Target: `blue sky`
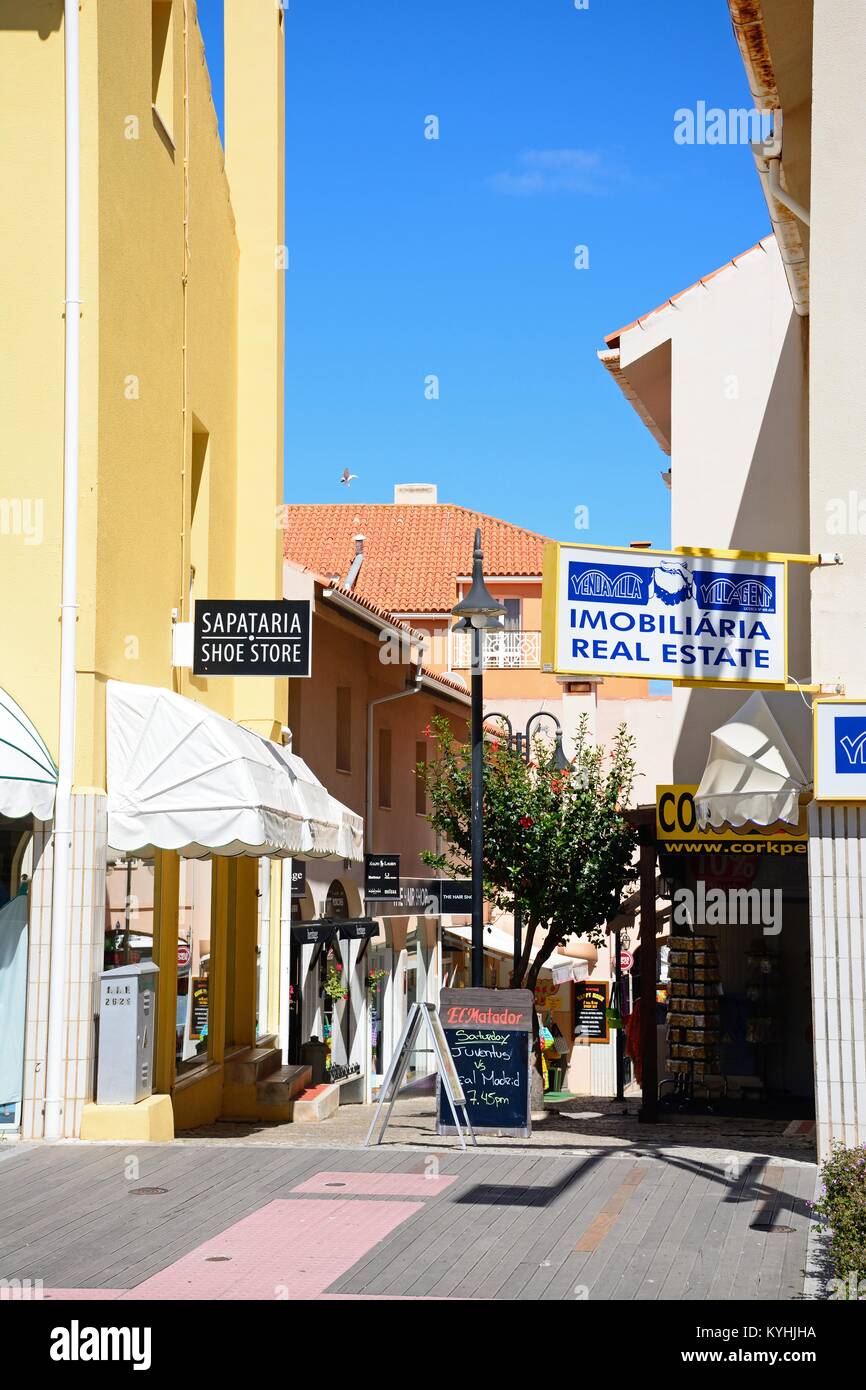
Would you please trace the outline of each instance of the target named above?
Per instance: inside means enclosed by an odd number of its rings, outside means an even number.
[[[287,128],[286,500],[391,502],[394,482],[436,482],[440,500],[476,507],[559,539],[618,545],[640,539],[669,544],[669,496],[658,475],[667,461],[594,356],[606,332],[623,325],[751,245],[770,229],[749,150],[737,145],[678,145],[672,138],[677,107],[748,107],[749,96],[724,0],[666,6],[639,0],[591,0],[583,11],[570,0],[290,0],[286,14]],[[216,102],[222,106],[222,0],[198,0]],[[589,507],[589,530],[574,531],[577,506]],[[576,245],[588,246],[589,269],[574,269]],[[425,378],[439,377],[439,400],[425,400]],[[439,140],[424,139],[425,117],[439,120]],[[338,480],[345,466],[358,475],[348,491]]]

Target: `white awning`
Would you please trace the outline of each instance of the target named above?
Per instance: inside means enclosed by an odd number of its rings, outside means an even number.
[[[35,727],[11,696],[0,688],[0,814],[14,819],[32,815],[41,820],[52,819],[58,772],[50,753]]]
[[[510,914],[503,914],[494,925],[484,925],[484,950],[513,960],[514,948],[513,931],[503,930],[501,924],[505,916],[511,922]],[[568,979],[575,978],[574,969],[580,963],[555,951],[544,963],[542,969],[568,968]],[[445,933],[471,945],[472,937],[472,930],[470,926],[450,926],[444,929]],[[544,938],[531,953],[531,960],[535,960]]]
[[[764,694],[755,691],[729,720],[711,735],[709,759],[694,799],[699,828],[730,826],[739,827],[749,823],[767,827],[781,820],[794,825],[798,824],[800,795],[808,788],[809,780],[788,739],[792,738],[808,750],[809,712],[798,695],[773,696],[773,709]],[[782,730],[777,714],[788,725],[788,737]]]
[[[258,856],[348,859],[359,863],[363,856],[363,819],[332,797],[298,756],[197,703],[165,689],[108,681],[107,690],[108,841],[114,851],[146,855],[155,848],[174,849],[188,858]]]

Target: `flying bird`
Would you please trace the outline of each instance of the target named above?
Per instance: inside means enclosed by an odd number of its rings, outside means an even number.
[[[344,485],[349,486],[352,480],[356,479],[358,475],[349,472],[349,468],[344,468],[340,481]]]

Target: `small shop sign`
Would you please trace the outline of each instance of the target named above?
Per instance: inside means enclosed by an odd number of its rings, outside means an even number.
[[[365,854],[365,898],[369,900],[398,900],[400,896],[400,854]]]
[[[609,981],[575,981],[575,1037],[589,1043],[603,1043],[608,1041],[608,1022],[607,1015],[609,999]]]
[[[809,849],[805,809],[801,809],[799,826],[777,825],[769,827],[750,825],[736,829],[730,827],[701,829],[698,825],[695,804],[696,784],[659,784],[657,788],[656,811],[656,835],[659,851],[663,853],[692,854],[772,856],[805,855]]]
[[[550,543],[545,548],[543,592],[542,670],[575,677],[618,676],[674,680],[687,684],[731,684],[739,687],[784,688],[787,678],[787,557],[685,548],[672,552]]]
[[[392,908],[416,915],[471,915],[471,879],[418,878],[401,876],[399,880],[399,890],[397,896],[386,899],[364,894],[371,904],[386,900]]]
[[[839,697],[834,699],[815,699],[813,706],[814,796],[816,802],[866,803],[866,700]]]
[[[311,604],[309,600],[285,600],[199,600],[195,601],[193,671],[197,676],[264,676],[309,677],[311,673]]]
[[[305,897],[306,887],[306,868],[305,861],[294,859],[292,861],[290,874],[291,880],[291,898],[298,899]]]
[[[343,921],[338,924],[338,935],[341,940],[370,940],[377,935],[379,928],[377,922],[369,918],[362,919],[351,919],[347,921]]]

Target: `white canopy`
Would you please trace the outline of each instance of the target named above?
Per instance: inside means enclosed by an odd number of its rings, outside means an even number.
[[[112,850],[145,854],[157,848],[174,849],[186,857],[229,856],[318,857],[361,861],[363,853],[363,820],[331,796],[299,757],[195,702],[164,689],[109,681],[107,687],[108,840]]]
[[[14,819],[32,815],[41,820],[52,819],[58,772],[50,753],[35,727],[8,693],[0,688],[0,814]]]
[[[767,827],[780,820],[796,825],[799,819],[799,797],[808,787],[808,778],[764,695],[755,691],[728,721],[711,735],[709,759],[694,799],[699,828],[730,826],[739,827],[748,823]],[[789,695],[786,706],[776,706],[778,714],[785,713],[790,732],[794,737],[809,714],[798,695]],[[792,702],[800,702],[802,714]]]
[[[504,914],[492,925],[484,925],[484,947],[486,951],[513,959],[514,946],[513,931],[513,920],[510,914]],[[580,963],[555,951],[544,963],[543,969],[568,968],[567,979],[576,978],[575,969]],[[463,942],[471,944],[472,930],[470,926],[449,926],[445,928],[446,934],[457,938]],[[533,961],[543,943],[542,937],[538,944],[530,953]],[[502,929],[508,923],[512,923],[511,930]]]

